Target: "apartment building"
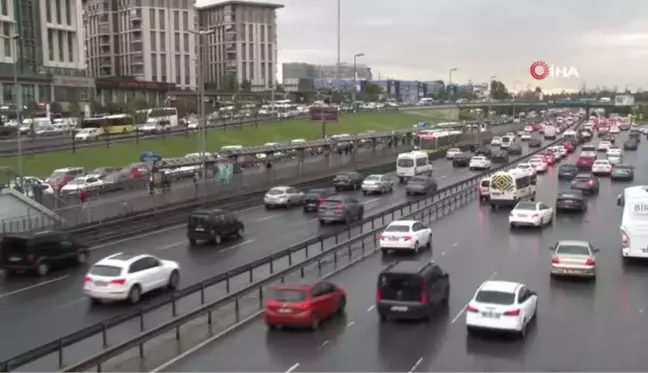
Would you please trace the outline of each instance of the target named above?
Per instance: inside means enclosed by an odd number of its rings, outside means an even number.
[[[196,28],[193,0],[86,0],[84,7],[87,58],[90,72],[96,78],[98,101],[102,103],[110,102],[114,103],[127,102],[132,99],[143,99],[152,103],[158,104],[165,99],[168,91],[178,89],[196,89],[196,37],[193,32]]]
[[[337,67],[335,64],[327,65],[319,65],[299,62],[282,63],[282,71],[283,79],[314,79],[335,80],[337,76]],[[353,64],[340,63],[340,80],[353,80],[354,76],[354,68]],[[356,68],[357,74],[359,80],[372,80],[373,77],[371,68],[363,64],[357,64]]]
[[[3,104],[18,103],[63,101],[78,102],[88,100],[88,92],[92,90],[93,82],[86,75],[86,68],[83,52],[83,26],[80,11],[82,5],[80,0],[22,0],[18,1],[0,0],[0,93],[0,100]],[[13,81],[15,67],[19,82],[18,95]]]
[[[200,30],[214,31],[204,36],[202,47],[205,64],[204,75],[206,83],[220,90],[228,90],[232,88],[230,83],[235,82],[239,86],[245,82],[250,82],[252,92],[271,89],[276,85],[277,65],[277,52],[276,11],[284,5],[249,1],[215,1],[207,5],[198,5],[198,23]]]

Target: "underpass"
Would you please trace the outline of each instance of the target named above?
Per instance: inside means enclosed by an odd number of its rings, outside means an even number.
[[[602,177],[600,195],[591,198],[587,215],[557,215],[553,225],[542,230],[509,230],[507,210],[491,211],[490,207],[475,202],[432,225],[434,236],[433,257],[451,276],[451,299],[447,312],[440,312],[432,323],[380,322],[373,308],[377,275],[388,262],[377,255],[359,263],[353,268],[333,276],[332,281],[345,289],[348,297],[346,315],[321,326],[317,331],[268,331],[262,319],[257,319],[200,348],[192,350],[159,368],[164,371],[484,371],[642,371],[648,362],[643,349],[647,341],[645,280],[648,270],[643,262],[624,267],[621,261],[618,225],[620,221],[620,210],[616,205],[616,197],[628,183],[614,183]],[[467,339],[463,310],[479,285],[488,278],[524,282],[539,295],[538,319],[523,342],[500,336],[489,336]],[[551,245],[561,239],[583,239],[602,249],[597,258],[599,276],[595,282],[550,280]],[[569,188],[569,182],[558,182],[555,167],[539,178],[537,199],[553,205],[557,191]],[[644,146],[637,152],[625,152],[625,160],[636,167],[635,185],[648,183],[647,160],[648,151]],[[621,134],[619,144],[626,137]]]

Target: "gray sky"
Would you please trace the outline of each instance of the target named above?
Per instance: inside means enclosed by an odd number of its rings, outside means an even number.
[[[447,79],[449,68],[459,68],[453,75],[453,81],[465,82],[469,79],[481,83],[493,75],[510,87],[517,81],[517,90],[530,84],[547,90],[578,89],[584,82],[587,87],[603,86],[623,88],[627,83],[632,91],[640,87],[648,90],[648,1],[630,0],[546,0],[533,2],[516,0],[341,0],[341,60],[351,62],[353,53],[365,53],[361,60],[372,68],[376,77],[419,80]],[[286,5],[277,13],[279,62],[300,61],[314,63],[334,63],[336,59],[336,0],[278,0],[270,2]],[[557,66],[574,67],[579,77],[548,78],[539,82],[532,79],[529,73],[530,64],[538,60]],[[202,3],[215,0],[197,0]]]

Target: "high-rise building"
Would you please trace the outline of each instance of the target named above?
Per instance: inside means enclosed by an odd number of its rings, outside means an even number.
[[[102,100],[111,99],[119,102],[135,97],[156,101],[165,93],[151,89],[149,93],[143,92],[149,88],[163,87],[162,91],[175,88],[196,89],[196,36],[192,33],[196,28],[193,0],[85,0],[84,9],[86,36],[86,50],[90,73],[98,79],[97,85],[100,89],[100,80],[113,81],[131,80],[129,84],[101,89]],[[137,89],[124,95],[118,90],[130,86]],[[167,84],[153,84],[157,82]]]
[[[87,93],[93,89],[93,81],[86,77],[86,66],[83,54],[83,24],[81,14],[82,0],[22,0],[18,1],[0,0],[0,93],[0,101],[4,103],[18,103],[62,101],[76,102],[88,100]],[[20,95],[15,95],[15,87],[13,83],[14,67],[16,67],[20,88]]]
[[[205,67],[204,72],[205,82],[221,90],[231,90],[233,85],[241,85],[249,81],[252,90],[257,91],[271,89],[276,84],[277,60],[276,10],[284,5],[238,0],[240,1],[215,1],[207,5],[201,5],[198,9],[198,22],[200,30],[215,30],[204,37],[207,54],[206,63],[200,65]]]

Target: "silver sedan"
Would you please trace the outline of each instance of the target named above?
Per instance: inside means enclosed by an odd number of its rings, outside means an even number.
[[[364,195],[372,193],[381,193],[392,192],[393,190],[394,181],[390,177],[386,175],[369,175],[362,181],[361,189]]]
[[[595,278],[596,274],[596,260],[595,255],[599,250],[586,241],[567,240],[563,240],[549,248],[555,252],[552,257],[551,272],[552,276],[584,277]]]
[[[292,206],[301,205],[304,194],[300,191],[293,187],[287,186],[277,186],[279,187],[274,187],[268,191],[264,197],[264,204],[267,209],[275,207],[284,207],[288,208]]]

